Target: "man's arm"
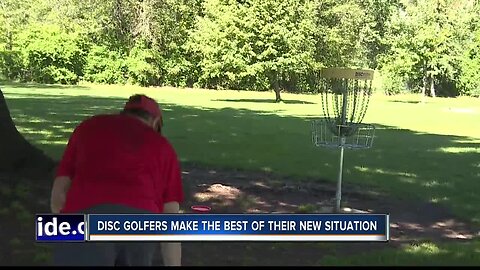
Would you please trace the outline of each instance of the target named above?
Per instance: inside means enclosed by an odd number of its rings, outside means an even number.
[[[67,145],[61,160],[57,169],[51,192],[50,206],[52,213],[57,214],[61,211],[65,204],[66,198],[67,193],[71,185],[72,179],[75,173],[75,163],[77,148],[78,126],[74,131],[70,137]]]
[[[162,241],[161,246],[163,261],[165,266],[181,266],[181,243],[179,242],[163,242]],[[179,211],[179,203],[177,202],[169,202],[164,204],[164,213],[178,213]]]
[[[52,189],[51,194],[51,198],[50,205],[52,213],[56,214],[60,213],[60,211],[64,206],[66,198],[66,195],[69,189],[71,184],[71,180],[70,177],[65,176],[62,176],[55,178]]]

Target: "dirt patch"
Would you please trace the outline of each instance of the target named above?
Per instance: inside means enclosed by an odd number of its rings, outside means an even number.
[[[426,240],[435,242],[446,241],[459,241],[471,239],[476,236],[478,228],[461,220],[439,205],[431,203],[422,203],[396,199],[351,185],[344,185],[342,196],[344,211],[390,214],[390,229],[391,241],[387,243],[333,243],[329,242],[317,243],[235,243],[202,243],[192,242],[183,244],[184,265],[305,265],[309,266],[321,264],[321,258],[326,255],[346,255],[386,248],[397,248],[403,244]],[[188,211],[190,205],[201,203],[211,206],[213,213],[329,213],[333,208],[336,188],[334,183],[315,179],[301,181],[265,173],[211,169],[190,165],[186,165],[183,175],[189,200],[182,207]]]
[[[321,264],[322,257],[326,255],[345,255],[386,248],[396,248],[403,244],[424,240],[435,241],[464,241],[470,239],[476,235],[478,228],[461,220],[447,210],[435,204],[406,201],[393,198],[348,184],[344,186],[342,200],[345,208],[372,213],[390,213],[390,225],[391,241],[387,243],[341,243],[321,242],[317,243],[271,242],[189,242],[183,243],[183,265],[188,266],[206,265],[213,266],[234,266],[238,265],[279,266],[289,265],[296,266],[309,266]],[[238,170],[220,170],[185,164],[183,175],[187,200],[182,207],[187,213],[192,204],[206,204],[212,206],[212,213],[317,213],[328,212],[333,206],[335,194],[335,183],[314,179],[301,181],[260,172],[249,172]],[[48,174],[34,179],[10,175],[0,174],[0,241],[5,244],[0,247],[0,265],[48,265],[50,260],[50,246],[34,243],[33,219],[35,213],[48,212],[48,201],[52,177]],[[159,251],[156,264],[161,264]]]

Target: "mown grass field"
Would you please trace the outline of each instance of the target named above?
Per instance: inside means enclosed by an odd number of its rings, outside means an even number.
[[[127,97],[134,93],[145,93],[157,99],[163,106],[165,113],[165,133],[177,150],[181,160],[225,168],[238,168],[252,170],[261,170],[313,181],[320,179],[336,180],[338,167],[338,150],[319,148],[312,146],[310,120],[322,116],[321,101],[319,95],[305,95],[283,94],[284,103],[278,104],[273,102],[274,93],[268,92],[223,91],[192,89],[158,88],[145,88],[126,86],[100,86],[96,85],[62,86],[5,83],[0,84],[17,127],[25,137],[56,159],[60,158],[70,132],[83,119],[93,114],[114,112],[120,110]],[[480,99],[468,98],[430,98],[421,103],[421,97],[414,95],[391,96],[373,95],[364,122],[376,125],[376,130],[373,148],[346,152],[345,159],[344,182],[362,185],[367,189],[374,189],[385,192],[389,195],[442,204],[448,207],[460,217],[475,224],[480,224],[480,212],[477,207],[480,201]],[[408,247],[403,250],[383,254],[377,253],[359,257],[343,258],[331,258],[323,264],[405,264],[409,262],[428,265],[433,260],[446,264],[460,262],[479,265],[480,249],[478,241],[462,244],[449,244],[438,246],[434,243]]]

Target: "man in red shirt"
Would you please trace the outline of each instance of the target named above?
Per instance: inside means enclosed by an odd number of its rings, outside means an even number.
[[[163,123],[162,113],[157,103],[152,99],[144,95],[135,95],[130,97],[123,110],[120,114],[94,116],[84,121],[76,127],[70,138],[62,159],[58,167],[51,194],[51,209],[53,213],[99,213],[112,214],[145,213],[179,213],[179,203],[183,201],[183,193],[180,166],[175,150],[166,138],[161,135]],[[124,265],[151,266],[155,250],[155,243],[120,243],[89,242],[81,244],[73,243],[61,245],[55,254],[55,265],[98,265],[103,266]],[[170,266],[179,266],[181,262],[181,243],[162,243],[162,255],[164,264]]]

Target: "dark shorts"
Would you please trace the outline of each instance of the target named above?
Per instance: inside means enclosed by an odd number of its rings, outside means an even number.
[[[152,242],[96,242],[74,243],[54,243],[54,253],[53,264],[56,266],[151,266],[153,262],[158,243]],[[151,213],[147,211],[118,205],[100,205],[80,212],[86,214],[126,214]]]

